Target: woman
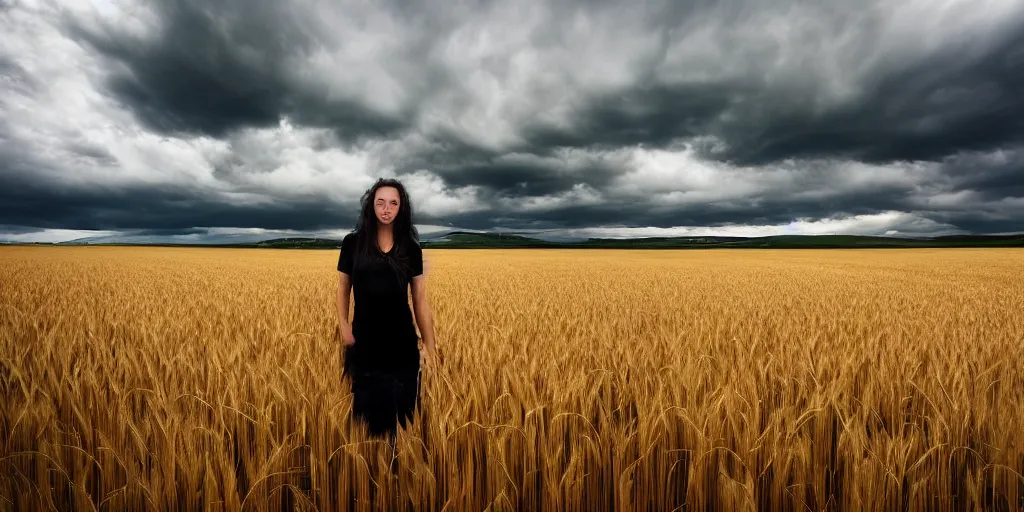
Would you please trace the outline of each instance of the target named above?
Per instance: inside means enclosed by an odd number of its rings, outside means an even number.
[[[370,436],[377,438],[387,437],[393,449],[399,423],[403,428],[411,418],[419,400],[419,376],[422,363],[432,364],[437,358],[432,313],[427,301],[421,248],[417,231],[413,224],[412,207],[406,190],[398,180],[380,179],[363,195],[361,213],[354,231],[343,238],[337,267],[340,278],[338,307],[340,332],[344,346],[344,374],[350,376],[354,398],[353,417],[367,425]],[[350,291],[355,302],[352,323],[348,321]],[[413,323],[413,311],[424,345],[422,352],[418,346],[419,338]],[[410,312],[408,299],[410,286],[413,306]]]

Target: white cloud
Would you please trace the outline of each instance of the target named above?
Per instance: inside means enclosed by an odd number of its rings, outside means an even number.
[[[0,114],[7,120],[8,137],[22,153],[31,155],[36,160],[26,172],[32,172],[35,179],[45,179],[62,187],[83,187],[129,185],[174,185],[183,183],[203,187],[217,188],[207,157],[226,151],[223,142],[205,138],[181,139],[162,137],[148,132],[135,121],[133,117],[98,87],[103,78],[98,58],[67,37],[47,20],[60,17],[47,6],[36,9],[14,9],[4,16],[11,17],[4,25],[10,29],[0,41],[0,56],[10,57],[34,79],[31,88],[5,90],[0,96]]]
[[[479,187],[473,186],[465,186],[452,189],[447,187],[442,179],[432,172],[422,170],[410,174],[401,176],[400,179],[414,203],[414,215],[418,217],[421,212],[430,215],[442,217],[448,215],[486,211],[489,207],[481,201]]]
[[[250,191],[256,191],[269,197],[323,197],[342,202],[354,202],[375,180],[373,147],[347,151],[333,144],[330,130],[319,128],[294,127],[288,119],[282,119],[278,128],[244,129],[229,138],[229,150],[211,161],[221,172],[221,179],[228,181],[235,188]]]
[[[54,229],[44,229],[44,230],[22,233],[6,233],[0,232],[0,241],[19,243],[54,243],[67,241],[92,236],[107,236],[116,234],[116,231],[82,230]]]
[[[866,235],[936,236],[963,232],[950,225],[938,223],[914,214],[890,211],[876,214],[814,220],[800,219],[786,224],[770,225],[731,225],[710,227],[706,226],[648,227],[597,226],[577,229],[551,230],[548,232],[580,237],[628,238],[635,237],[726,236],[751,237],[782,235],[830,235],[835,234]]]
[[[900,163],[877,165],[837,160],[792,160],[756,167],[738,167],[699,158],[693,146],[686,146],[675,150],[634,148],[628,149],[629,170],[619,175],[613,183],[609,194],[649,201],[655,204],[683,206],[736,201],[759,203],[766,199],[781,201],[822,201],[846,195],[870,195],[873,191],[896,190],[913,191],[940,175],[940,164]]]
[[[535,213],[549,211],[567,207],[590,206],[604,204],[603,194],[586,184],[576,184],[569,190],[561,193],[543,196],[511,197],[504,197],[498,198],[497,204],[505,209],[520,213]]]
[[[347,151],[332,143],[329,130],[293,126],[285,118],[277,128],[245,129],[223,140],[202,136],[163,136],[148,131],[134,115],[102,90],[104,61],[72,40],[50,21],[59,17],[56,11],[42,6],[35,9],[14,9],[5,14],[10,30],[0,41],[0,56],[12,58],[32,80],[31,86],[6,88],[0,92],[0,108],[12,147],[34,159],[20,171],[35,181],[48,181],[53,187],[87,189],[131,186],[183,188],[193,190],[197,196],[215,196],[229,204],[260,204],[291,197],[314,197],[353,203],[372,182],[372,149]],[[86,21],[101,22],[89,16],[88,5],[72,11]],[[132,12],[123,7],[107,14],[120,20]]]

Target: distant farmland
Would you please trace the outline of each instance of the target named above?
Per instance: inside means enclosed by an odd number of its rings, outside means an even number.
[[[424,376],[424,411],[399,439],[397,474],[388,475],[389,451],[350,425],[351,399],[340,377],[339,340],[334,336],[337,250],[300,251],[135,247],[0,247],[0,510],[443,510],[1017,510],[1024,505],[1024,252],[1018,249],[760,250],[426,250],[426,267],[445,367]]]

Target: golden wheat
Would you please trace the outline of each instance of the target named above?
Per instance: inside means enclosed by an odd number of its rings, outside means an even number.
[[[1024,509],[1024,250],[675,251],[467,250],[426,251],[429,291],[445,365],[423,375],[424,408],[399,439],[397,473],[389,472],[390,451],[350,423],[351,398],[340,376],[340,352],[335,330],[337,252],[189,248],[4,247],[0,251],[0,510],[372,510],[945,510]]]

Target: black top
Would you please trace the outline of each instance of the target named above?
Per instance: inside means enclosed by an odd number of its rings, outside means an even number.
[[[369,369],[386,367],[395,368],[418,365],[419,355],[417,344],[418,339],[408,298],[412,278],[423,273],[422,249],[417,243],[408,244],[405,254],[397,254],[397,246],[385,254],[375,244],[372,258],[360,258],[356,253],[355,234],[345,235],[342,243],[337,268],[350,276],[353,289],[354,313],[352,328],[356,343],[348,349],[349,364]],[[398,275],[387,259],[403,259],[410,270],[403,275]]]

